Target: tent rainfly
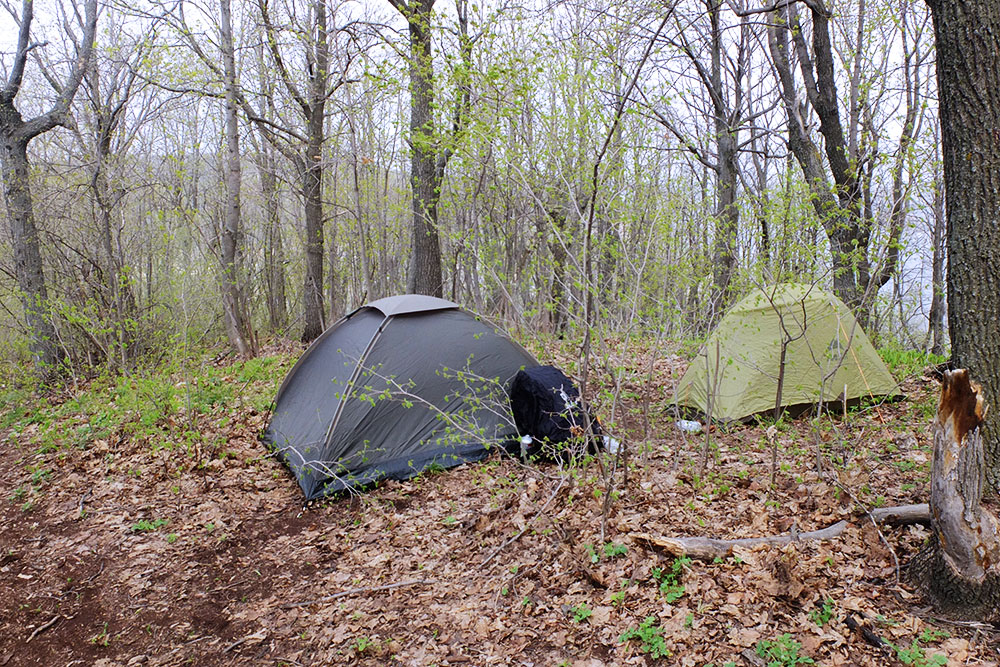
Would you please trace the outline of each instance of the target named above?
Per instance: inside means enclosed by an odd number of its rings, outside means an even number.
[[[783,408],[860,398],[898,395],[898,387],[884,363],[846,305],[832,294],[810,285],[783,283],[766,290],[756,289],[735,304],[719,323],[678,384],[674,399],[678,405],[694,409],[719,421],[737,420],[775,408],[780,384],[780,404]]]
[[[352,312],[321,335],[300,358],[279,388],[271,421],[262,438],[293,471],[308,500],[344,490],[362,487],[384,479],[408,479],[434,465],[446,468],[487,457],[491,444],[505,444],[517,436],[509,414],[507,388],[519,369],[538,365],[529,353],[491,326],[450,301],[419,295],[403,295],[380,299]]]

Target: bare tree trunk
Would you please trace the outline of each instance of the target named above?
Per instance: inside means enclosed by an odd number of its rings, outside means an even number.
[[[325,0],[312,0],[309,4],[309,24],[307,33],[298,33],[305,39],[306,91],[302,92],[292,77],[283,55],[278,31],[272,21],[267,0],[259,0],[258,4],[269,50],[279,76],[305,123],[304,134],[259,117],[244,99],[242,103],[257,126],[270,143],[292,161],[298,169],[304,207],[306,268],[303,293],[304,317],[303,342],[310,342],[319,336],[325,328],[324,297],[324,227],[323,184],[325,168],[323,148],[326,138],[326,105],[332,94],[342,85],[348,83],[345,72],[336,77],[332,71],[330,18]],[[293,137],[300,149],[294,150],[278,136]]]
[[[438,157],[434,118],[433,66],[432,58],[431,17],[434,0],[415,0],[406,4],[394,4],[407,20],[409,32],[410,52],[409,57],[411,108],[410,126],[412,203],[411,256],[407,291],[440,297],[444,294],[437,208],[443,171],[439,174],[436,163]]]
[[[15,269],[26,319],[35,371],[43,377],[52,373],[61,356],[56,339],[55,328],[46,311],[49,305],[38,232],[34,217],[29,180],[28,142],[58,125],[66,125],[70,120],[69,107],[89,66],[95,38],[98,13],[96,0],[86,0],[80,45],[65,81],[54,85],[58,94],[56,101],[48,112],[25,121],[14,104],[21,87],[29,51],[36,45],[29,44],[33,17],[33,0],[23,0],[16,48],[14,58],[0,94],[0,169],[3,175],[5,197],[15,258]]]
[[[915,579],[944,612],[987,621],[1000,618],[1000,529],[995,516],[980,505],[986,481],[985,453],[981,428],[987,409],[980,386],[970,381],[968,370],[961,369],[945,373],[937,415],[933,426],[934,440],[930,495],[930,513],[933,536],[914,561],[911,570]]]
[[[552,332],[560,335],[564,334],[569,321],[570,306],[565,283],[566,279],[568,255],[567,246],[569,234],[567,234],[566,215],[560,211],[549,211],[548,216],[552,223],[554,234],[549,246],[552,257],[552,280],[550,294],[551,311],[549,315],[552,326]]]
[[[224,111],[226,148],[225,153],[225,180],[226,202],[220,238],[221,260],[221,273],[220,277],[225,327],[230,343],[238,354],[244,357],[256,354],[256,339],[248,316],[242,281],[242,238],[240,193],[242,178],[239,140],[237,84],[231,15],[230,0],[220,0],[220,48],[222,55],[224,75],[225,103]]]
[[[271,332],[283,331],[288,325],[288,313],[287,308],[285,258],[279,203],[280,195],[277,173],[278,168],[276,150],[272,143],[272,139],[262,127],[262,122],[273,122],[276,115],[273,103],[275,87],[264,66],[264,42],[257,42],[256,57],[259,71],[258,82],[264,102],[261,122],[255,122],[254,126],[259,142],[256,147],[256,164],[259,172],[264,213],[264,272],[269,323]]]
[[[117,120],[106,114],[107,109],[95,108],[95,112],[98,116],[98,135],[91,184],[97,209],[99,234],[104,258],[102,270],[102,289],[107,291],[104,307],[110,320],[114,323],[114,330],[108,333],[114,338],[112,344],[117,350],[108,349],[109,362],[124,368],[128,366],[129,359],[134,357],[140,347],[128,323],[134,320],[137,310],[135,294],[126,270],[120,242],[121,229],[114,221],[115,212],[124,193],[118,188],[113,187],[108,178],[108,172],[111,154],[111,139]],[[101,104],[99,93],[96,89],[92,97],[95,105]],[[93,87],[98,88],[95,73]]]
[[[713,258],[714,308],[716,312],[723,312],[729,305],[728,288],[736,268],[736,239],[740,213],[736,203],[738,172],[737,158],[738,130],[737,125],[742,105],[739,80],[735,82],[737,91],[734,107],[731,111],[725,103],[727,99],[722,83],[722,63],[723,53],[721,27],[722,0],[708,0],[707,5],[711,26],[711,67],[710,80],[711,98],[714,103],[714,124],[717,154],[716,171],[716,202]],[[744,56],[744,48],[738,53],[741,60]],[[736,123],[730,122],[730,115],[735,117]]]
[[[879,255],[869,249],[873,222],[870,194],[864,185],[859,162],[858,131],[864,137],[871,134],[869,101],[864,100],[863,85],[857,76],[852,78],[850,125],[846,134],[841,120],[834,53],[829,26],[832,15],[821,0],[809,0],[806,4],[810,10],[812,43],[810,47],[798,13],[797,3],[779,3],[773,13],[768,32],[768,43],[787,117],[788,145],[800,166],[811,193],[813,206],[829,240],[833,272],[832,282],[835,293],[853,310],[862,328],[869,326],[870,314],[865,303],[895,272],[898,261],[898,243],[906,213],[901,179],[892,211],[886,259],[880,270],[873,269],[873,258]],[[918,62],[914,61],[914,70],[907,69],[907,117],[900,143],[900,168],[918,120],[920,87]],[[823,141],[815,142],[808,129],[811,109],[816,115]],[[798,61],[805,97],[800,96],[792,68],[792,48]],[[859,21],[864,22],[864,6],[862,2]],[[859,22],[859,36],[863,33]]]
[[[61,359],[54,328],[48,314],[49,300],[44,276],[42,259],[29,186],[29,164],[26,151],[27,142],[13,140],[10,136],[14,132],[8,129],[8,113],[17,114],[16,110],[5,105],[0,107],[0,162],[3,168],[4,192],[14,253],[14,265],[30,340],[30,348],[37,373],[43,376],[51,374],[54,367]],[[18,113],[16,120],[21,121]]]
[[[323,288],[324,233],[322,202],[322,181],[323,175],[321,149],[322,143],[322,118],[314,115],[309,119],[308,126],[309,130],[305,161],[301,168],[302,188],[304,200],[306,272],[303,297],[305,304],[304,309],[305,325],[302,336],[302,342],[310,342],[319,336],[325,328]]]
[[[258,155],[258,166],[260,177],[265,219],[264,224],[264,247],[266,296],[270,329],[275,332],[283,330],[288,324],[286,291],[285,257],[280,222],[279,193],[273,149],[263,140]]]
[[[1000,9],[1000,4],[989,0],[930,0],[936,38],[936,54],[947,211],[948,317],[953,360],[982,382],[984,398],[995,406],[1000,400],[1000,337],[995,334],[1000,315],[1000,183]],[[1000,426],[995,413],[986,419],[983,434],[990,485],[1000,491]]]

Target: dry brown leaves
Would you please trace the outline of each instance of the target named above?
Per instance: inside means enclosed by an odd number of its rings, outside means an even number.
[[[178,450],[159,450],[126,440],[99,441],[86,448],[35,455],[29,431],[0,456],[0,665],[70,665],[183,664],[628,665],[653,664],[639,640],[621,642],[621,635],[652,617],[670,657],[660,662],[688,666],[743,664],[740,652],[789,632],[802,654],[824,665],[899,665],[892,650],[879,649],[848,628],[846,616],[862,620],[885,641],[946,655],[949,665],[997,665],[997,635],[984,628],[932,625],[920,618],[922,600],[905,583],[897,584],[893,551],[904,564],[926,536],[920,528],[883,529],[888,547],[849,496],[871,505],[921,501],[925,489],[927,433],[916,408],[932,389],[927,379],[908,387],[909,400],[880,408],[885,424],[866,413],[833,423],[817,436],[804,421],[778,431],[780,471],[775,489],[768,488],[769,444],[763,428],[744,425],[712,433],[712,458],[704,480],[692,474],[703,440],[679,433],[664,403],[682,365],[675,357],[654,361],[652,383],[645,381],[650,361],[637,356],[623,386],[633,398],[620,404],[619,435],[650,434],[646,442],[629,441],[634,453],[629,485],[611,506],[603,542],[600,530],[606,482],[599,464],[570,470],[497,459],[305,508],[291,476],[255,440],[266,417],[243,407],[220,429],[228,455],[195,465]],[[667,595],[659,585],[674,559],[631,539],[632,532],[733,538],[819,529],[846,517],[852,525],[837,541],[739,550],[721,562],[680,565],[678,595]],[[28,512],[10,498],[37,462],[53,470],[39,502]],[[825,454],[847,462],[824,477],[813,471],[817,437]]]

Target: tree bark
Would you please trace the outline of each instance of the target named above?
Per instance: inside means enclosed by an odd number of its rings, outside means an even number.
[[[48,313],[49,305],[38,231],[35,221],[30,189],[27,147],[32,139],[57,126],[71,122],[69,107],[89,66],[95,38],[98,13],[97,0],[87,0],[84,10],[83,29],[79,50],[71,63],[66,80],[56,85],[58,97],[49,111],[26,121],[14,105],[21,87],[29,51],[40,45],[29,42],[33,11],[33,0],[23,0],[16,49],[8,77],[0,93],[0,170],[3,176],[5,197],[15,260],[15,270],[21,294],[35,370],[42,378],[50,375],[61,358],[54,325]]]
[[[4,192],[14,253],[14,266],[28,330],[31,351],[36,372],[43,377],[49,375],[61,358],[53,324],[48,315],[49,301],[44,274],[37,227],[35,221],[29,183],[29,163],[27,155],[27,142],[15,140],[10,136],[13,132],[7,129],[21,119],[13,107],[0,107],[0,162],[3,168]],[[7,117],[15,114],[15,122],[10,124]]]
[[[305,200],[306,250],[306,273],[304,290],[305,308],[305,326],[302,337],[303,342],[310,342],[319,336],[325,328],[323,288],[324,237],[323,192],[324,164],[322,150],[325,139],[325,110],[328,97],[327,87],[330,76],[330,56],[328,36],[327,11],[325,0],[317,0],[314,4],[316,37],[311,49],[307,50],[307,61],[311,74],[309,78],[309,101],[304,109],[306,120],[306,134],[307,140],[303,165],[303,192]]]
[[[929,314],[928,332],[930,339],[930,349],[933,354],[943,355],[945,335],[944,326],[945,319],[944,302],[945,291],[944,272],[945,236],[946,232],[944,202],[943,182],[937,181],[935,185],[933,199],[932,246],[932,293]]]
[[[981,506],[986,477],[982,424],[988,410],[980,386],[970,380],[966,369],[945,372],[937,415],[933,425],[934,445],[929,506],[933,536],[911,565],[913,576],[943,612],[992,622],[1000,617],[1000,526],[992,513]]]
[[[221,266],[220,279],[225,327],[230,343],[238,354],[244,357],[256,354],[256,343],[247,308],[242,272],[242,228],[240,195],[242,176],[239,139],[237,78],[233,37],[230,0],[220,0],[220,47],[223,63],[225,100],[224,105],[225,137],[225,185],[226,201],[223,223],[220,236]]]
[[[954,364],[965,368],[981,382],[985,400],[995,405],[1000,397],[1000,337],[995,334],[1000,315],[1000,186],[1000,4],[987,0],[928,0],[934,23],[947,214],[948,318]],[[985,421],[983,435],[990,486],[1000,492],[1000,427],[995,413]]]
[[[320,335],[325,327],[324,298],[324,216],[323,185],[325,170],[323,148],[326,138],[326,105],[331,95],[348,81],[343,71],[339,77],[334,77],[332,70],[330,18],[325,0],[311,0],[308,30],[298,32],[305,40],[306,89],[303,93],[292,77],[281,50],[278,32],[271,19],[267,0],[258,0],[268,48],[279,77],[306,124],[304,133],[270,122],[256,113],[245,99],[241,98],[241,103],[260,131],[275,148],[279,150],[297,166],[304,206],[306,268],[303,294],[305,322],[301,341],[310,342]],[[287,142],[290,137],[299,148],[292,149]]]
[[[410,125],[412,212],[411,241],[411,256],[407,287],[409,292],[441,297],[443,293],[443,281],[438,223],[438,203],[444,168],[438,169],[438,141],[435,130],[431,25],[431,13],[435,0],[414,0],[408,3],[391,0],[407,21],[410,47],[409,60],[411,107]]]
[[[86,92],[93,119],[92,138],[85,138],[85,133],[76,132],[85,150],[92,150],[90,186],[96,207],[95,218],[102,257],[95,262],[100,266],[100,280],[96,290],[102,316],[111,323],[103,337],[105,341],[102,346],[108,362],[123,369],[128,367],[143,347],[137,337],[135,324],[137,312],[136,296],[121,245],[122,224],[116,221],[126,192],[113,173],[113,146],[128,104],[131,99],[138,74],[133,70],[125,72],[127,65],[116,63],[103,71],[94,62],[86,76]],[[138,50],[138,57],[143,57],[143,50]]]
[[[713,257],[714,313],[724,312],[729,305],[728,288],[736,268],[736,241],[739,219],[739,210],[736,203],[738,172],[738,150],[739,124],[742,113],[740,80],[735,81],[736,97],[732,109],[727,108],[722,76],[722,61],[723,55],[721,21],[722,0],[707,0],[707,6],[711,27],[711,70],[709,84],[714,113],[713,118],[717,150],[715,227]],[[741,45],[739,57],[742,66],[745,51]]]

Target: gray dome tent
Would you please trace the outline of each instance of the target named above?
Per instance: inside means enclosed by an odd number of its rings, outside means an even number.
[[[434,465],[446,468],[487,457],[490,445],[516,438],[516,429],[509,417],[507,387],[520,368],[538,365],[529,353],[488,324],[449,301],[421,295],[403,295],[381,299],[361,307],[324,332],[299,359],[279,388],[271,421],[262,438],[291,468],[308,500],[386,479],[407,479]]]

